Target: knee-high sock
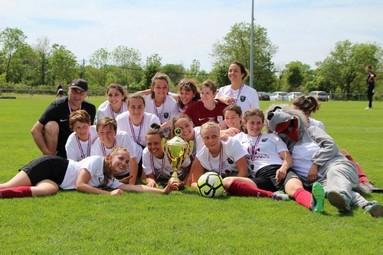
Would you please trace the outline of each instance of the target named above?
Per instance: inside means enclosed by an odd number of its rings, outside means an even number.
[[[358,174],[359,182],[360,183],[369,183],[368,177],[366,175],[364,171],[358,162],[357,162],[353,159],[351,155],[347,154],[349,155],[345,155],[347,159],[348,159],[354,164]]]
[[[309,209],[313,208],[312,207],[312,197],[311,193],[302,188],[298,188],[300,189],[297,189],[293,196],[296,202],[297,203]]]
[[[247,196],[266,197],[272,197],[273,192],[264,190],[257,187],[253,184],[246,182],[236,180],[234,181],[233,181],[228,191],[230,194],[240,196]]]
[[[1,189],[0,192],[0,197],[3,198],[7,198],[26,197],[31,197],[32,195],[31,187],[29,186],[20,186],[16,187]]]

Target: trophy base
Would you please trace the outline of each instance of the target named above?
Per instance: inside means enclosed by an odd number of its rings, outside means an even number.
[[[178,177],[178,176],[177,172],[173,172],[173,173],[169,180],[168,179],[168,184],[173,183],[177,183],[178,185],[178,190],[183,190],[184,188],[184,182],[181,181]]]

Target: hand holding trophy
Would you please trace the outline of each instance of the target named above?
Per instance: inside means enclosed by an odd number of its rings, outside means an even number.
[[[162,142],[163,151],[171,163],[172,169],[172,173],[168,183],[176,183],[181,184],[181,180],[179,179],[178,175],[181,170],[181,166],[187,157],[190,156],[193,150],[193,141],[187,142],[183,140],[180,136],[181,132],[182,132],[180,128],[176,128],[174,131],[175,136],[169,140],[163,139]]]

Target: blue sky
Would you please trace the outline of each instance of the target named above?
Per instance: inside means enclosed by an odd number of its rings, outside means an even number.
[[[222,39],[234,23],[246,21],[250,22],[251,10],[251,0],[113,0],[84,0],[80,1],[72,0],[61,1],[55,0],[0,0],[0,29],[7,27],[19,27],[28,36],[27,41],[33,45],[40,38],[48,38],[51,44],[56,43],[63,44],[77,56],[79,61],[85,57],[86,61],[94,51],[100,48],[106,48],[110,50],[119,45],[123,45],[140,50],[143,62],[147,56],[157,53],[162,57],[162,62],[180,64],[188,67],[193,59],[198,59],[203,69],[209,70],[213,62],[211,55],[214,43]],[[271,41],[278,49],[273,59],[279,70],[290,61],[299,60],[314,67],[316,62],[324,59],[334,47],[336,42],[348,39],[355,43],[364,42],[383,44],[383,1],[366,0],[362,1],[342,0],[324,1],[298,0],[255,0],[255,23],[266,28]]]

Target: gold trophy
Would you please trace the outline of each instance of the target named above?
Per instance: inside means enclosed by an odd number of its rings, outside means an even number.
[[[183,140],[180,136],[181,132],[182,132],[180,128],[176,128],[174,132],[175,136],[170,140],[162,139],[162,146],[165,154],[168,158],[171,163],[172,169],[172,173],[168,183],[181,183],[180,179],[178,178],[178,174],[181,169],[181,166],[187,157],[192,153],[194,141],[187,142]]]

